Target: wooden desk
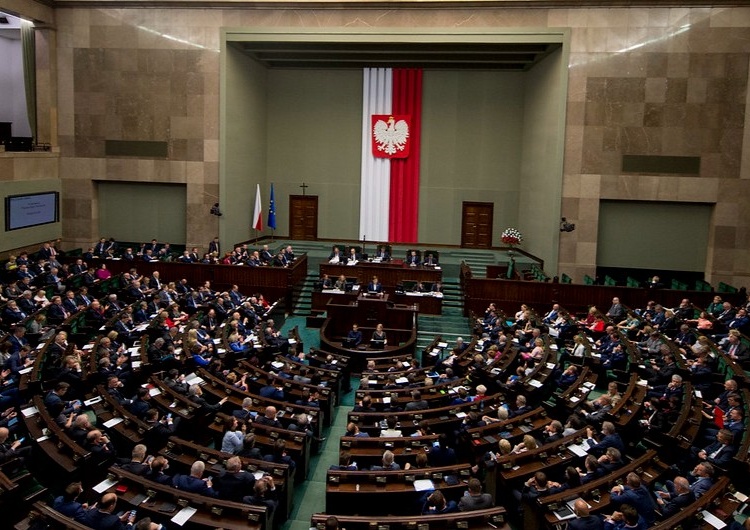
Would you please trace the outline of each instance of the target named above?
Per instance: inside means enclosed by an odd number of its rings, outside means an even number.
[[[257,267],[226,265],[211,265],[196,263],[187,264],[179,262],[169,262],[136,260],[132,261],[107,259],[107,260],[94,259],[87,265],[97,267],[101,263],[105,263],[114,276],[126,272],[135,267],[139,273],[148,276],[158,270],[163,281],[179,281],[184,278],[195,289],[209,279],[214,289],[227,290],[234,284],[238,285],[241,292],[247,295],[259,292],[268,300],[284,299],[286,312],[294,307],[294,286],[302,282],[307,275],[307,255],[303,254],[296,259],[289,268],[271,267]],[[66,263],[74,262],[76,258],[67,258]]]
[[[396,286],[406,281],[435,283],[442,280],[442,271],[431,267],[409,267],[399,260],[395,260],[387,263],[380,263],[360,262],[355,266],[333,265],[326,263],[320,264],[319,269],[320,278],[325,274],[334,280],[343,274],[347,277],[356,277],[359,284],[366,287],[373,277],[377,275],[380,282],[387,291],[393,292]]]
[[[417,331],[417,312],[414,307],[400,306],[390,303],[388,294],[382,297],[367,297],[360,295],[355,303],[343,305],[328,302],[326,309],[328,317],[321,328],[321,346],[326,350],[344,355],[350,358],[349,365],[353,373],[361,373],[365,366],[365,358],[370,357],[390,357],[406,354],[413,354],[415,348]],[[372,332],[378,323],[383,323],[389,344],[382,350],[370,349],[369,342]],[[358,323],[363,335],[363,342],[358,349],[345,348],[342,343],[354,323]]]
[[[436,515],[400,516],[336,516],[341,527],[350,530],[370,530],[375,527],[393,530],[413,530],[423,524],[427,525],[429,529],[451,529],[458,528],[459,523],[466,523],[468,530],[507,530],[511,527],[506,523],[506,511],[504,507],[498,506],[489,509]],[[330,514],[313,514],[310,525],[318,530],[324,530],[324,524]]]
[[[393,293],[390,298],[397,304],[410,305],[417,305],[420,313],[439,315],[442,313],[442,296],[433,296],[429,293]],[[312,309],[322,311],[326,309],[326,305],[330,302],[341,305],[345,305],[357,300],[359,293],[355,292],[347,292],[331,290],[324,291],[314,291],[312,294]]]

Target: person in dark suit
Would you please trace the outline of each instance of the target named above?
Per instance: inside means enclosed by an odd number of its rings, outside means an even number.
[[[420,264],[419,256],[417,254],[415,250],[412,250],[407,257],[406,262],[406,264],[412,267],[415,267]]]
[[[52,506],[58,512],[76,521],[81,522],[85,516],[89,505],[78,502],[77,498],[84,491],[80,482],[73,482],[66,487],[63,494],[54,499]]]
[[[217,493],[213,488],[212,480],[210,476],[204,480],[203,475],[205,471],[205,462],[198,460],[192,464],[191,468],[190,475],[175,475],[172,481],[172,485],[177,489],[210,497],[218,497]]]
[[[119,517],[113,514],[116,508],[117,502],[117,495],[114,493],[106,493],[101,498],[96,507],[87,511],[81,522],[87,526],[95,530],[130,530],[134,528],[135,514],[131,515],[131,511],[126,511]]]
[[[468,484],[468,489],[459,501],[458,507],[459,511],[471,511],[484,509],[492,507],[492,498],[490,494],[486,493],[482,493],[482,487],[480,481],[475,478],[470,478]]]
[[[142,444],[136,444],[131,453],[131,459],[120,466],[122,469],[139,476],[146,476],[150,471],[150,462],[146,463],[147,447]]]
[[[448,440],[446,434],[442,433],[439,437],[437,446],[433,446],[428,455],[428,461],[431,466],[438,467],[455,465],[457,462],[457,458],[455,450],[448,446]]]
[[[407,411],[413,411],[424,410],[429,408],[429,404],[426,400],[422,399],[421,392],[418,390],[414,390],[411,395],[412,400],[405,405],[404,410]]]
[[[389,261],[390,261],[391,257],[387,250],[387,249],[384,245],[380,245],[376,253],[375,258],[380,260],[384,262]]]
[[[282,427],[281,423],[277,420],[277,409],[273,406],[267,406],[264,415],[259,415],[255,418],[255,422],[259,424],[278,428]]]
[[[363,339],[362,332],[358,328],[358,324],[354,323],[351,330],[347,333],[347,340],[350,347],[355,348],[360,345]]]
[[[151,452],[156,452],[167,444],[169,438],[176,432],[176,425],[173,419],[168,415],[160,419],[158,410],[154,408],[148,410],[143,421],[150,427],[144,435],[144,442]]]
[[[426,497],[422,509],[422,515],[444,514],[458,512],[458,506],[455,500],[447,501],[440,490],[426,492]]]
[[[655,521],[655,507],[651,494],[646,487],[642,484],[639,476],[635,473],[630,472],[627,476],[625,485],[618,485],[612,488],[610,501],[614,508],[617,509],[624,504],[628,504],[634,507],[640,516],[644,518],[648,526],[652,525]]]
[[[353,265],[357,263],[361,258],[361,256],[359,255],[354,247],[351,247],[348,255],[346,260],[346,264],[349,265]]]
[[[603,422],[601,432],[603,436],[599,442],[594,441],[594,433],[592,428],[587,428],[587,442],[589,446],[589,454],[593,454],[595,456],[600,456],[604,454],[609,447],[613,447],[617,449],[623,454],[625,450],[624,443],[619,435],[615,430],[614,424],[608,421]]]
[[[157,456],[150,462],[150,470],[145,477],[146,479],[154,481],[160,484],[168,485],[172,485],[172,477],[164,472],[169,468],[167,458],[161,456]]]
[[[438,265],[438,261],[436,257],[431,253],[427,255],[427,256],[423,262],[423,265],[432,267]]]
[[[569,530],[603,530],[604,526],[604,522],[600,517],[590,514],[589,507],[587,503],[582,499],[578,498],[574,503],[573,510],[576,516],[573,520],[569,521],[568,526]]]
[[[379,294],[383,292],[383,287],[379,280],[377,276],[373,276],[371,281],[368,284],[367,291],[370,292],[378,293]]]
[[[736,448],[733,446],[734,436],[732,432],[726,429],[720,429],[716,435],[716,441],[710,444],[703,449],[692,447],[691,452],[693,458],[700,462],[707,462],[714,466],[725,468],[730,464],[736,453]]]
[[[673,483],[673,491],[668,493],[664,492],[657,492],[656,502],[663,517],[668,518],[690,505],[695,501],[695,496],[690,489],[688,480],[684,477],[677,476]]]
[[[216,479],[214,485],[218,493],[219,498],[237,502],[242,502],[243,497],[247,496],[252,494],[256,480],[253,474],[243,470],[241,459],[237,456],[233,456],[226,461],[226,469]]]

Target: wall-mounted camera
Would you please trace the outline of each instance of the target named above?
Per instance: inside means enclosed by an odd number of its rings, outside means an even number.
[[[210,210],[210,214],[212,215],[219,216],[219,217],[223,215],[219,207],[219,203],[215,203],[211,209]]]
[[[562,216],[560,224],[560,232],[571,232],[575,230],[575,225],[576,224],[567,222],[566,218]]]

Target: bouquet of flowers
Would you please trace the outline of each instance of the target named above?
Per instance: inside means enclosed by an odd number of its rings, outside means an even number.
[[[501,236],[501,240],[503,243],[512,247],[519,244],[523,241],[522,235],[518,229],[514,228],[508,228],[503,231]]]

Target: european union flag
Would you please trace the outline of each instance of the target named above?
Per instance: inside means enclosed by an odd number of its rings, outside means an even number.
[[[268,228],[275,229],[276,227],[276,215],[275,208],[274,187],[272,183],[270,194],[270,203],[268,216],[267,223]]]

